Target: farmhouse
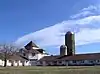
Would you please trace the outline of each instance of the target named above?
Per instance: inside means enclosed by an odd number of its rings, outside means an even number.
[[[24,47],[25,48],[20,49],[19,54],[20,52],[20,56],[28,59],[29,65],[30,66],[32,66],[37,65],[37,61],[44,57],[45,56],[50,56],[45,52],[46,51],[40,48],[34,43],[31,41]]]

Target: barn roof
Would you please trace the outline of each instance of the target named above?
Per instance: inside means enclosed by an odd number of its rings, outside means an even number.
[[[29,46],[34,47],[40,48],[33,42],[31,40],[25,47]]]
[[[71,56],[66,56],[68,55],[63,56],[57,55],[59,56],[46,56],[39,60],[42,61],[54,61],[67,60],[93,60],[100,59],[100,53],[89,53],[87,54],[78,54]]]
[[[13,54],[13,56],[11,56],[7,59],[12,60],[19,60],[24,61],[29,59],[27,59],[19,55]]]
[[[91,53],[87,54],[78,54],[71,56],[66,56],[60,59],[63,60],[91,60],[100,59],[100,53]]]

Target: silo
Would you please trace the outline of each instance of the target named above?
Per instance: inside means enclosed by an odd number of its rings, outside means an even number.
[[[67,46],[63,45],[61,45],[60,48],[60,55],[62,56],[67,55]]]
[[[71,56],[75,54],[75,40],[74,33],[69,31],[68,31],[65,36],[65,44],[67,47],[67,55]]]

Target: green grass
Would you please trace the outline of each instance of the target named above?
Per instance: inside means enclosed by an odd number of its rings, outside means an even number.
[[[0,67],[0,74],[100,74],[100,66],[82,66],[84,67],[80,66],[60,66],[46,67],[38,67],[32,66],[34,67],[9,67],[3,68],[5,67]]]

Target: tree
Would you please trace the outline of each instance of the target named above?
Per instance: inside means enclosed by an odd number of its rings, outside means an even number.
[[[0,54],[1,57],[4,61],[4,67],[8,66],[7,65],[7,59],[11,58],[9,57],[11,56],[16,53],[16,52],[18,49],[18,48],[10,44],[1,44],[0,47],[0,52],[1,56]]]

